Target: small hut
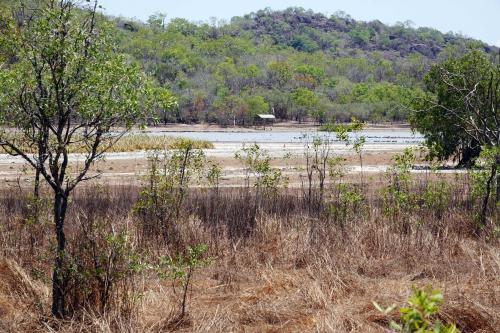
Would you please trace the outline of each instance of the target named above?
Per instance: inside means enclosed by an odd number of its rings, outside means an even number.
[[[263,126],[265,130],[266,125],[271,126],[273,125],[276,118],[274,115],[270,114],[257,114],[254,122],[256,127],[257,126]]]

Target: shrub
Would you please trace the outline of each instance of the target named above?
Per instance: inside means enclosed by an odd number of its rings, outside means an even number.
[[[400,223],[406,223],[405,218],[413,209],[415,205],[414,199],[414,195],[411,190],[412,184],[410,175],[410,171],[415,160],[415,156],[411,148],[406,148],[402,154],[398,154],[393,158],[394,164],[386,171],[386,176],[388,184],[383,191],[384,210],[385,214],[392,217],[394,222],[398,221],[398,217],[401,217]]]
[[[187,247],[185,253],[173,257],[165,256],[160,257],[159,263],[156,267],[157,273],[160,279],[171,279],[174,281],[180,281],[182,286],[182,291],[180,295],[180,312],[178,318],[175,318],[179,321],[184,318],[186,311],[188,289],[195,270],[208,264],[213,260],[205,255],[208,249],[208,246],[204,244],[198,244],[196,245]],[[175,295],[175,284],[172,285]]]
[[[188,189],[194,178],[200,179],[203,173],[205,158],[203,151],[194,147],[192,142],[188,140],[180,142],[177,149],[172,151],[164,151],[162,155],[156,151],[149,157],[150,165],[147,176],[145,178],[146,183],[140,193],[139,200],[136,207],[136,211],[142,218],[143,235],[147,237],[153,236],[154,237],[162,236],[165,242],[179,245],[181,240],[178,234],[177,221],[180,218],[181,208],[188,194]]]
[[[390,328],[397,332],[408,333],[460,333],[454,324],[443,324],[435,318],[439,310],[439,306],[443,300],[443,296],[438,290],[434,290],[429,287],[423,290],[414,288],[412,293],[408,300],[408,305],[399,309],[400,314],[400,318],[398,322],[394,321],[390,321]],[[394,305],[385,309],[374,302],[374,305],[377,310],[387,315],[395,309]]]

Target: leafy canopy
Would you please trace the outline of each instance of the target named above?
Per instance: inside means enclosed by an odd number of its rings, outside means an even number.
[[[483,52],[474,50],[461,57],[451,58],[439,64],[433,65],[424,80],[428,92],[426,96],[416,100],[416,110],[412,115],[410,120],[413,128],[424,134],[431,158],[444,159],[452,157],[459,157],[464,164],[471,159],[478,156],[482,146],[498,146],[499,142],[500,120],[500,67],[491,60],[489,55]]]

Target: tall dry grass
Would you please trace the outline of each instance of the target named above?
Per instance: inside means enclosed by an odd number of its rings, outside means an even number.
[[[256,199],[251,189],[190,190],[175,224],[182,243],[171,243],[166,239],[145,233],[143,217],[135,210],[139,189],[132,186],[90,186],[79,189],[71,203],[67,226],[69,253],[80,273],[95,267],[96,251],[105,255],[98,257],[101,263],[118,253],[102,236],[127,234],[127,247],[122,253],[133,253],[139,261],[153,263],[159,256],[178,253],[188,245],[203,243],[208,245],[213,264],[196,270],[189,294],[188,316],[181,322],[175,320],[178,310],[178,287],[174,293],[171,281],[158,279],[155,273],[146,269],[137,274],[126,270],[131,258],[117,261],[113,269],[124,274],[116,276],[106,306],[102,307],[102,291],[96,279],[74,276],[67,295],[72,317],[66,321],[53,321],[49,315],[47,287],[50,283],[51,251],[53,244],[49,204],[36,225],[29,218],[29,191],[20,188],[4,189],[0,195],[0,247],[4,262],[0,267],[0,331],[11,332],[266,332],[387,332],[387,319],[374,309],[372,300],[384,305],[403,304],[413,286],[433,285],[444,293],[445,302],[439,313],[440,320],[456,323],[462,332],[500,332],[500,255],[498,238],[492,227],[478,236],[466,182],[454,181],[448,205],[439,219],[426,207],[417,207],[406,216],[404,229],[383,213],[383,205],[378,187],[366,188],[364,209],[352,208],[344,221],[336,221],[323,214],[311,214],[301,190],[290,189]],[[413,191],[419,192],[418,182]]]
[[[107,152],[111,153],[115,152],[130,152],[141,151],[164,150],[178,149],[184,146],[188,143],[192,144],[193,149],[213,149],[214,147],[210,141],[192,139],[181,137],[175,137],[163,135],[132,134],[128,135],[125,135],[117,140],[117,137],[110,136],[103,139],[103,143],[101,147]],[[84,140],[79,136],[75,136],[72,143],[67,147],[69,153],[87,153],[89,149]],[[33,153],[37,152],[36,147],[22,144],[22,140],[19,140],[23,151],[29,153]]]

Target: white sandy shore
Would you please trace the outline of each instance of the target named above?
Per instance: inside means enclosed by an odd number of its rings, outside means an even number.
[[[284,144],[278,143],[263,143],[258,145],[269,152],[270,156],[278,158],[290,154],[293,156],[302,156],[304,149],[304,145],[297,143],[288,143]],[[214,143],[214,149],[205,149],[204,152],[207,157],[212,157],[229,158],[234,157],[234,154],[243,147],[243,143]],[[367,144],[363,147],[365,152],[393,152],[402,151],[404,148],[416,146],[409,144]],[[135,152],[129,152],[109,153],[105,154],[105,160],[133,160],[146,159],[150,153],[146,151],[137,151]],[[0,154],[0,164],[10,164],[25,163],[21,157],[15,157],[5,154]],[[351,150],[343,144],[334,144],[331,152],[338,154],[353,154]],[[85,155],[83,154],[70,154],[69,158],[71,162],[75,162],[84,161]]]

